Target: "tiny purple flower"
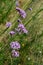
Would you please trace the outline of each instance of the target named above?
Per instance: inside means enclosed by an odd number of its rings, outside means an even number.
[[[20,46],[19,42],[15,41],[16,42],[11,42],[10,45],[12,49],[20,49]]]
[[[20,11],[20,15],[24,18],[26,17],[26,12],[25,11],[21,9]]]
[[[10,35],[14,35],[16,33],[14,31],[10,31],[9,33]]]
[[[28,32],[22,23],[19,23],[18,27],[17,31],[18,30],[21,35],[22,32],[27,34]]]
[[[6,25],[7,28],[11,26],[11,22],[7,22]]]
[[[19,13],[21,16],[21,17],[26,18],[26,12],[18,7],[16,7],[16,9]]]
[[[16,0],[16,6],[18,7],[20,5],[18,0],[17,2]]]
[[[23,29],[24,27],[24,25],[23,24],[19,24],[18,27],[19,28]]]
[[[12,56],[15,57],[19,57],[19,52],[14,50],[12,50]]]
[[[24,27],[23,32],[27,34],[28,32]]]

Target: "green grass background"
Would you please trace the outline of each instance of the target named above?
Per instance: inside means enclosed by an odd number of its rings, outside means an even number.
[[[15,8],[16,8],[15,4],[16,0],[0,0],[0,65],[43,65],[43,0],[21,0],[23,1],[21,7],[21,8],[25,10],[27,14],[27,17],[24,19],[21,18],[17,12]],[[9,32],[12,30],[15,30],[15,26],[16,28],[18,24],[17,21],[18,17],[19,18],[23,21],[22,22],[25,26],[28,31],[29,31],[27,35],[22,34],[22,35],[15,34],[13,37],[9,36]],[[10,42],[12,41],[16,41],[16,40],[20,42],[21,46],[21,49],[19,50],[20,52],[20,57],[18,58],[13,58],[11,55]],[[9,28],[7,30],[5,25],[7,21],[10,21],[12,24],[13,25]],[[31,7],[32,9],[32,11],[29,11],[28,8]],[[40,52],[41,50],[41,54]],[[30,61],[29,59],[30,57]]]

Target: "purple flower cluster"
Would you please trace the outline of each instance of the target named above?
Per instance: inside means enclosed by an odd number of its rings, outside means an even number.
[[[19,23],[18,28],[17,30],[16,28],[17,31],[22,33],[22,32],[27,34],[28,32],[22,23]]]
[[[10,45],[10,46],[13,50],[12,51],[12,56],[15,57],[19,57],[19,51],[16,50],[20,49],[20,43],[16,41],[15,42],[11,42]]]
[[[19,51],[18,51],[20,48],[21,47],[19,42],[18,41],[14,41],[10,43],[10,46],[12,50],[13,48],[12,52],[12,56],[15,57],[19,57]],[[19,22],[18,27],[16,29],[17,32],[22,33],[26,33],[27,35],[28,32],[25,27],[22,23],[20,19],[16,20]],[[18,11],[22,18],[26,18],[26,12],[20,8],[17,6],[19,6],[19,2],[17,0],[16,3],[16,7],[17,5],[16,10]],[[6,25],[7,29],[8,28],[12,25],[11,22],[7,22]],[[10,35],[14,35],[16,33],[14,31],[10,31],[9,33]],[[31,7],[30,10],[32,10]]]
[[[12,50],[12,56],[15,57],[19,57],[19,51]]]
[[[12,49],[20,49],[20,46],[19,42],[15,41],[16,42],[11,42],[10,45]]]
[[[26,12],[18,7],[16,7],[17,12],[18,11],[22,18],[26,18]]]

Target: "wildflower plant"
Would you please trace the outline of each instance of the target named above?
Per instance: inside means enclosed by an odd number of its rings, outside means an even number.
[[[43,65],[43,0],[0,0],[0,65]]]

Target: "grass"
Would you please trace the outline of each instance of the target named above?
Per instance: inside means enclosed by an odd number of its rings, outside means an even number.
[[[43,0],[27,0],[27,3],[26,0],[24,0],[22,1],[22,5],[19,7],[25,10],[27,14],[27,17],[24,19],[21,18],[15,9],[16,5],[15,7],[15,2],[17,1],[14,0],[1,0],[0,3],[0,65],[43,65]],[[16,34],[12,37],[9,36],[9,32],[10,30],[14,30],[17,25],[18,25],[17,20],[19,17],[22,21],[22,22],[25,26],[28,31],[29,31],[27,35],[24,34],[20,35]],[[18,58],[13,58],[11,55],[10,42],[12,41],[16,41],[16,40],[20,42],[21,46],[21,49],[19,50],[20,52],[20,57]],[[6,26],[5,25],[7,21],[11,21],[12,25],[10,28],[6,29]],[[32,9],[32,11],[29,11],[28,8],[31,7]]]

